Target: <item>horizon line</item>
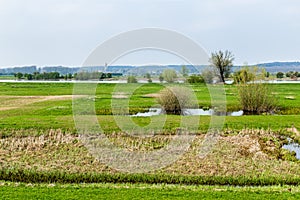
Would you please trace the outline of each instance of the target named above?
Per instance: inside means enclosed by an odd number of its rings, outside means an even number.
[[[73,65],[64,65],[60,64],[54,65],[46,65],[42,66],[33,64],[23,64],[25,65],[6,66],[0,66],[0,69],[7,68],[15,68],[28,67],[32,67],[34,66],[38,68],[53,67],[62,67],[75,68],[80,67],[78,68],[85,67],[105,67],[105,65],[93,65],[89,66]],[[126,63],[124,64],[120,64],[106,65],[109,66],[137,66],[135,67],[144,66],[163,66],[174,65],[178,66],[180,65],[185,66],[183,65],[189,66],[193,66],[193,65],[188,63],[188,64],[169,63],[167,64],[156,63],[138,64],[130,64]],[[248,63],[246,62],[242,64],[235,64],[232,66],[252,66],[265,64],[274,63],[300,63],[300,61],[265,61],[261,62],[253,63]],[[196,64],[196,66],[207,66],[210,64]]]

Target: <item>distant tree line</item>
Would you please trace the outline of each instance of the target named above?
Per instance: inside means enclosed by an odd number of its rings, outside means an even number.
[[[74,74],[74,79],[79,80],[102,80],[108,78],[112,78],[112,74],[111,73],[97,72],[89,72],[84,71],[80,72]]]
[[[25,73],[17,72],[19,73],[14,73],[14,77],[19,80],[21,79],[32,80],[59,80],[60,78],[71,79],[72,79],[72,74],[68,74],[64,76],[61,76],[59,72],[45,72],[41,73],[39,72],[29,73]]]
[[[284,78],[284,76],[292,79],[298,78],[300,77],[300,73],[297,71],[291,71],[284,73],[282,72],[278,72],[276,75],[277,78]]]
[[[74,78],[76,80],[102,80],[108,78],[112,78],[112,74],[111,73],[95,72],[87,72],[84,71],[76,73],[73,75],[70,73],[63,75],[62,75],[58,72],[45,72],[41,73],[39,72],[29,73],[25,73],[17,72],[19,73],[14,73],[14,77],[19,80],[23,79],[30,80],[57,80],[61,79],[70,80]],[[116,75],[119,76],[119,75],[120,74]]]

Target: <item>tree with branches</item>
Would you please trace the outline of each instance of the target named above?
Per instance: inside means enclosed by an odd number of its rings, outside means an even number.
[[[220,50],[220,51],[212,53],[211,56],[210,60],[209,60],[211,64],[215,67],[217,75],[219,76],[221,82],[225,83],[225,78],[228,77],[232,66],[233,66],[234,55],[229,51],[227,50],[224,52]]]

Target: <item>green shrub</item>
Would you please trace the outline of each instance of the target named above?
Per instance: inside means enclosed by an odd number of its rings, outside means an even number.
[[[135,76],[130,75],[130,76],[127,77],[127,83],[137,83],[138,82]]]
[[[239,100],[243,110],[246,114],[255,114],[268,113],[272,113],[276,110],[277,106],[277,100],[275,95],[271,93],[271,86],[268,84],[262,83],[258,83],[252,82],[254,83],[242,84],[241,84],[237,86],[238,88]]]
[[[204,83],[205,82],[204,78],[200,75],[192,75],[188,77],[186,81],[188,83]]]
[[[255,79],[255,73],[248,68],[249,67],[245,67],[240,70],[236,71],[233,76],[234,76],[234,83],[240,83],[244,84],[248,82],[256,80]]]
[[[169,83],[172,83],[176,80],[177,76],[176,71],[172,69],[165,69],[162,74],[163,80],[164,80]]]

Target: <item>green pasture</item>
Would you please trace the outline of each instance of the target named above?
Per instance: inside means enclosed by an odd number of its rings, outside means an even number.
[[[13,80],[16,78],[12,75],[0,75],[0,80]]]
[[[70,129],[75,129],[73,118],[72,103],[73,83],[0,83],[0,129],[49,129],[53,128]],[[103,124],[103,130],[108,132],[117,131],[118,127],[113,116],[111,107],[112,102],[116,105],[129,101],[129,110],[131,114],[145,111],[151,107],[158,107],[156,99],[146,95],[158,93],[166,85],[154,84],[98,84],[97,88],[96,95],[88,99],[92,105],[95,105],[95,110],[99,120],[100,124]],[[300,108],[300,84],[278,84],[272,85],[273,93],[277,96],[279,104],[279,110],[277,114],[271,115],[252,115],[235,117],[226,115],[225,119],[224,128],[236,129],[249,128],[268,128],[277,130],[293,126],[300,128],[300,115],[298,115]],[[190,86],[194,91],[198,99],[198,103],[199,107],[208,109],[211,106],[209,93],[207,87],[203,84],[195,84]],[[236,86],[234,85],[226,85],[225,88],[227,99],[227,110],[240,110]],[[169,130],[176,129],[179,125],[182,116],[168,116],[166,122],[164,129]],[[161,118],[164,116],[155,116],[153,117],[131,117],[131,120],[135,123],[142,126],[146,126],[155,118]],[[210,116],[200,116],[191,118],[199,118],[199,131],[205,131],[209,126]],[[138,88],[131,94],[119,91],[126,91],[126,87],[133,87]],[[116,97],[111,94],[118,89]],[[61,96],[67,96],[64,98],[58,98]],[[85,95],[83,90],[82,95]],[[46,98],[56,96],[53,98]]]
[[[145,184],[67,184],[63,185],[59,184],[28,184],[20,183],[0,182],[0,191],[2,199],[281,199],[300,199],[299,187],[284,186],[260,187],[242,187],[220,186],[193,186],[173,185],[157,184],[153,185]]]
[[[151,84],[104,84],[98,84],[96,93],[95,94],[95,98],[96,108],[103,109],[110,107],[112,95],[113,92],[121,92],[124,90],[127,96],[128,88],[132,87],[136,88],[133,92],[134,93],[129,95],[131,108],[148,108],[156,104],[157,104],[155,98],[146,97],[145,95],[159,92],[163,88],[171,85],[167,84],[162,85],[153,83]],[[66,95],[73,95],[73,88],[74,84],[70,83],[17,83],[0,83],[0,96],[33,96]],[[272,93],[278,98],[280,109],[300,108],[300,84],[271,84]],[[192,88],[198,98],[198,103],[199,107],[211,107],[210,96],[207,87],[203,84],[194,84],[186,86]],[[225,85],[225,89],[226,93],[228,110],[239,110],[237,90],[235,85]],[[88,86],[90,84],[80,83],[80,84]],[[84,88],[81,93],[84,95]]]

